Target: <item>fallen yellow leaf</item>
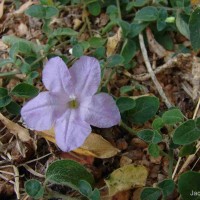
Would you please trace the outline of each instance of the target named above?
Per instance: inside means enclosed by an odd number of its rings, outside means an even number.
[[[109,196],[112,196],[121,191],[127,190],[132,188],[145,186],[148,173],[147,169],[143,166],[142,165],[136,166],[132,164],[121,167],[110,174],[109,178],[105,180],[107,186],[109,190]]]
[[[0,120],[6,127],[10,132],[11,133],[13,134],[23,142],[33,141],[32,140],[32,139],[29,134],[29,131],[26,129],[22,127],[18,124],[13,122],[5,117],[0,113]]]
[[[106,54],[108,57],[114,54],[116,50],[117,46],[118,45],[120,41],[122,36],[122,31],[120,27],[117,32],[114,36],[110,37],[109,36],[107,41],[106,48],[107,49]]]
[[[119,151],[119,149],[118,149],[113,146],[106,140],[101,136],[97,134],[93,133],[91,133],[85,141],[83,145],[79,148],[75,149],[74,152],[83,155],[88,156],[92,156],[98,158],[109,158],[116,155]],[[48,140],[56,144],[55,138],[55,134],[53,129],[52,129],[50,130],[49,130],[41,132],[38,132],[36,133]]]

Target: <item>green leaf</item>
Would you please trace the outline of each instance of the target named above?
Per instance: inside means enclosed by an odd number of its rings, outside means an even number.
[[[50,34],[50,38],[62,36],[77,36],[78,34],[79,33],[70,28],[59,28],[55,30],[54,30],[52,34]]]
[[[174,49],[174,45],[173,40],[168,32],[164,33],[166,34],[161,33],[156,35],[155,37],[158,42],[166,49],[168,50],[172,50]]]
[[[44,6],[40,5],[33,5],[29,7],[25,12],[25,14],[30,15],[28,16],[35,17],[41,19],[45,18],[45,13],[46,15],[45,11]]]
[[[183,14],[179,12],[177,12],[176,21],[176,25],[181,34],[183,35],[188,39],[190,39],[190,33],[188,21],[188,16]]]
[[[89,13],[90,13],[94,16],[98,16],[100,14],[101,10],[101,6],[99,2],[97,1],[95,2],[93,2],[87,5]]]
[[[158,98],[157,98],[153,96],[144,96],[136,99],[136,104],[135,108],[127,112],[127,119],[128,119],[132,122],[137,124],[141,124],[144,123],[150,119],[155,115],[158,110],[159,106],[159,102]]]
[[[135,104],[135,100],[128,97],[121,97],[117,99],[116,103],[119,109],[120,113],[122,113],[128,110],[130,110],[134,108],[136,103]]]
[[[130,26],[130,31],[128,35],[128,37],[133,38],[137,36],[147,27],[149,23],[144,22],[146,23],[144,23],[132,22]]]
[[[150,143],[148,147],[148,152],[151,156],[156,158],[160,156],[160,150],[158,145],[154,143]]]
[[[10,58],[8,59],[4,59],[0,60],[0,68],[8,64],[13,64],[14,62],[14,60]]]
[[[111,55],[107,60],[107,67],[114,67],[118,66],[124,62],[124,58],[120,55],[118,54],[114,54],[116,55]]]
[[[193,49],[196,51],[200,49],[200,22],[199,18],[200,12],[200,7],[197,7],[191,15],[190,18],[189,22],[190,38]]]
[[[122,29],[123,36],[126,37],[127,37],[128,33],[129,35],[130,29],[131,27],[129,23],[123,20],[119,20],[118,25],[119,23],[119,25]]]
[[[12,100],[11,98],[8,94],[8,93],[7,89],[3,88],[0,87],[0,108],[3,107],[7,106]]]
[[[160,142],[162,141],[162,137],[159,132],[155,130],[145,129],[146,130],[142,130],[137,133],[137,135],[138,137],[146,142],[151,142],[155,144]]]
[[[98,57],[96,58],[100,59],[105,57],[105,53],[106,51],[105,47],[102,46],[102,47],[97,48],[94,53],[94,57]]]
[[[94,183],[94,179],[91,173],[88,172],[85,167],[84,167],[78,163],[72,160],[59,160],[57,161],[56,161],[49,166],[46,173],[46,178],[49,182],[66,185],[78,190],[80,180],[84,180],[88,182],[89,184],[93,185]]]
[[[153,129],[158,130],[160,130],[164,125],[163,119],[161,117],[157,117],[159,118],[154,119],[152,125]]]
[[[34,179],[32,179],[25,182],[25,190],[27,194],[31,197],[35,199],[39,199],[43,197],[44,191],[44,189],[40,182]]]
[[[141,200],[158,200],[161,195],[161,190],[158,188],[154,188],[148,187],[150,188],[144,188],[142,191],[140,196]]]
[[[193,120],[188,120],[179,126],[175,131],[173,137],[173,142],[176,144],[183,145],[187,145],[199,139],[200,137],[200,130],[197,126],[195,121]]]
[[[165,198],[171,194],[172,194],[175,188],[175,184],[173,180],[169,179],[165,179],[167,180],[164,180],[157,185],[162,191],[164,198]]]
[[[12,95],[20,97],[28,98],[33,97],[37,95],[39,91],[38,88],[35,87],[29,84],[25,83],[21,83],[16,86],[14,88],[11,92]]]
[[[20,114],[21,106],[20,108],[19,104],[16,103],[12,101],[6,106],[6,110],[11,114],[15,115],[19,115]]]
[[[117,17],[118,19],[118,10],[116,6],[114,5],[110,5],[109,7],[108,5],[106,12],[109,16],[111,20],[111,21],[116,19]]]
[[[178,109],[173,109],[166,111],[162,116],[163,122],[167,124],[173,125],[179,122],[182,122],[184,118],[184,116],[180,110]]]
[[[126,10],[129,11],[133,8],[136,7],[142,7],[150,1],[148,0],[134,0],[136,1],[129,2],[127,5]]]
[[[157,20],[158,16],[158,12],[157,8],[156,8],[152,6],[148,6],[146,7],[145,7],[141,9],[138,11],[137,12],[134,20],[137,21],[139,21],[148,22]]]
[[[32,17],[34,17],[40,19],[49,19],[56,15],[58,15],[59,12],[58,9],[52,6],[35,5],[34,5],[33,5],[27,9],[25,13],[26,14]]]
[[[160,31],[162,31],[166,26],[166,24],[165,19],[166,19],[168,15],[166,10],[164,9],[160,9],[158,12],[157,26],[157,30]]]
[[[41,45],[37,45],[36,43],[29,41],[28,41],[25,39],[20,38],[15,36],[9,35],[11,36],[7,35],[9,36],[4,36],[2,37],[2,41],[6,44],[10,46],[12,46],[16,43],[22,42],[20,43],[26,43],[29,47],[30,45],[31,50],[36,53],[40,52],[43,48],[43,46]]]
[[[105,43],[106,41],[106,39],[104,39],[97,37],[93,37],[88,40],[88,41],[91,47],[94,48],[102,47]]]
[[[84,180],[80,180],[78,184],[78,186],[80,193],[87,197],[88,196],[92,193],[92,188],[90,184],[86,181]]]
[[[59,11],[56,7],[50,6],[45,6],[45,19],[49,19],[53,17],[54,16],[58,15]]]
[[[128,86],[122,86],[120,89],[120,94],[122,95],[132,91],[134,88],[135,87],[131,86],[127,85]]]
[[[124,44],[122,49],[121,54],[123,56],[124,60],[125,63],[129,63],[131,60],[136,54],[137,50],[136,45],[134,41],[134,40],[129,39],[127,40],[126,40]]]
[[[191,144],[183,146],[180,150],[179,155],[179,157],[182,157],[190,155],[195,153],[196,151],[196,147],[195,143],[191,143]]]
[[[81,44],[77,44],[73,46],[72,51],[72,55],[78,58],[82,56],[84,52],[84,50]]]
[[[199,200],[200,198],[199,192],[200,188],[199,189],[200,183],[200,173],[198,172],[190,171],[180,175],[180,176],[178,180],[178,190],[180,193],[183,200]]]
[[[89,198],[89,200],[100,200],[101,199],[100,196],[100,192],[96,187],[91,194]]]

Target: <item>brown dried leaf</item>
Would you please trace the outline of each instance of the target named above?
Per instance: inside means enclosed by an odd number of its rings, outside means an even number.
[[[3,15],[4,5],[5,0],[2,0],[0,4],[0,20]]]
[[[110,174],[109,178],[105,180],[107,186],[109,190],[109,195],[112,196],[121,191],[127,190],[132,188],[145,186],[148,173],[147,169],[144,166],[140,165],[136,166],[132,164],[121,167]]]
[[[0,113],[0,118],[1,122],[5,125],[10,132],[11,133],[13,134],[23,142],[27,142],[31,140],[32,140],[32,139],[29,134],[29,131],[26,129],[22,127],[16,123],[13,122],[5,117]]]
[[[85,141],[83,145],[79,148],[78,148],[73,151],[79,154],[87,156],[91,156],[99,158],[109,158],[115,155],[119,152],[119,149],[118,149],[114,147],[106,140],[101,136],[97,134],[93,133],[91,133]],[[56,144],[55,138],[54,136],[55,134],[53,129],[52,129],[50,130],[49,130],[41,132],[37,132],[39,135],[52,142]]]
[[[106,48],[107,49],[106,54],[108,57],[114,54],[118,44],[119,44],[120,41],[122,36],[122,31],[120,27],[117,32],[114,36],[110,37],[109,36],[107,41]]]

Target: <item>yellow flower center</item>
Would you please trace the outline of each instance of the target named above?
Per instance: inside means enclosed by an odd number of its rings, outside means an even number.
[[[69,107],[73,109],[75,109],[79,106],[78,102],[74,99],[70,101],[69,102]]]

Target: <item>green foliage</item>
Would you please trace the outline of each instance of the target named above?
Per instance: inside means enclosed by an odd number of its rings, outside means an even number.
[[[142,191],[140,196],[141,200],[158,200],[161,195],[161,190],[158,188],[152,188],[148,187],[150,188],[144,188]]]
[[[198,123],[198,120],[188,120],[180,125],[175,131],[173,137],[173,142],[176,144],[183,145],[187,145],[195,141],[200,138],[200,131]]]
[[[79,182],[78,189],[79,187],[79,192],[90,200],[100,200],[100,194],[99,190],[95,188],[93,191],[91,185],[87,182],[83,180],[80,180]]]
[[[196,148],[195,143],[191,143],[191,144],[183,146],[180,150],[179,155],[179,157],[182,157],[190,155],[195,153],[196,152]]]
[[[179,109],[172,109],[167,111],[162,115],[162,119],[165,124],[169,124],[171,125],[175,124],[179,122],[182,122],[184,118],[184,116]]]
[[[128,120],[129,120],[134,123],[139,124],[140,124],[144,123],[150,119],[155,116],[155,115],[158,110],[159,106],[159,102],[158,98],[151,96],[142,96],[144,97],[140,97],[135,100],[136,102],[136,106],[131,110],[127,112],[127,116]]]
[[[193,49],[196,51],[200,49],[200,32],[198,31],[200,28],[200,23],[199,19],[200,11],[200,7],[197,7],[191,15],[190,18],[189,22],[190,38]]]
[[[0,88],[0,108],[3,107],[7,106],[12,100],[10,96],[9,97],[7,89],[3,88]]]
[[[136,103],[134,102],[136,101],[128,97],[121,97],[117,99],[116,103],[119,109],[120,113],[124,113],[125,111],[130,110],[134,108]]]
[[[33,5],[28,9],[27,9],[25,13],[30,16],[33,17],[40,19],[51,19],[53,16],[58,15],[59,12],[57,8],[52,6],[37,5]]]
[[[106,40],[101,38],[96,37],[92,37],[88,40],[90,47],[94,48],[98,48],[103,46],[105,44]]]
[[[126,63],[130,62],[133,57],[135,56],[136,52],[137,48],[136,50],[136,45],[134,41],[130,39],[128,40],[126,40],[122,49],[121,54],[123,57],[124,58],[124,62]]]
[[[156,158],[160,156],[160,150],[158,145],[154,143],[150,143],[148,147],[148,153],[152,156]]]
[[[79,34],[77,32],[70,28],[59,28],[55,30],[51,33],[53,34],[50,34],[50,38],[62,36],[76,36]]]
[[[137,12],[134,20],[136,21],[149,22],[157,20],[159,12],[158,14],[158,12],[157,8],[152,6],[148,6],[143,8]]]
[[[25,182],[25,190],[27,194],[31,197],[35,199],[39,199],[43,197],[44,191],[44,189],[40,182],[34,179],[32,179]]]
[[[13,101],[12,101],[5,107],[7,111],[11,114],[15,115],[19,115],[20,113],[21,108],[20,105]]]
[[[157,185],[162,191],[162,194],[164,198],[168,197],[171,193],[172,194],[175,188],[175,184],[173,180],[169,179],[166,179],[164,180]]]
[[[107,67],[114,67],[118,66],[124,62],[124,58],[120,55],[118,54],[117,54],[110,56],[107,60]]]
[[[19,84],[13,88],[13,91],[12,89],[11,94],[18,97],[29,98],[36,96],[39,92],[39,90],[35,87],[29,84],[25,83],[21,83]]]
[[[145,129],[143,130],[138,132],[137,135],[139,138],[147,142],[151,142],[155,144],[160,142],[162,141],[162,137],[159,132],[155,130]]]
[[[198,172],[190,171],[185,173],[181,175],[180,176],[178,180],[178,190],[180,193],[183,200],[199,200],[199,193],[200,177],[200,173]]]
[[[87,171],[85,167],[84,167],[80,164],[72,160],[59,160],[57,161],[56,161],[49,166],[46,172],[46,180],[50,182],[60,184],[69,186],[77,190],[79,187],[79,182],[80,180],[84,180],[91,184],[92,186],[94,183],[94,179],[92,175]]]
[[[99,2],[97,1],[93,2],[92,2],[87,5],[88,9],[88,10],[92,15],[97,16],[100,14],[101,10],[101,6]]]
[[[77,57],[78,58],[82,56],[84,51],[83,46],[81,44],[77,44],[73,46],[72,52],[73,56]]]

